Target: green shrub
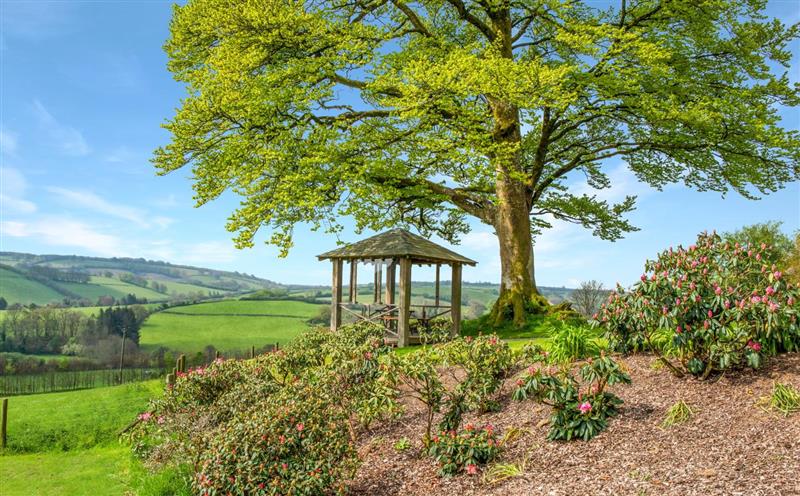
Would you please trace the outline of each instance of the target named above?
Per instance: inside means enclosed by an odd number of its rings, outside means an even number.
[[[358,464],[357,452],[349,434],[347,412],[334,408],[314,384],[296,383],[259,402],[258,408],[248,409],[238,414],[229,422],[212,431],[206,436],[208,445],[200,454],[198,471],[193,478],[193,486],[197,494],[292,494],[314,495],[344,490],[344,481],[352,476]]]
[[[439,427],[442,431],[458,430],[464,413],[475,410],[483,412],[498,407],[494,397],[515,366],[517,358],[507,345],[494,335],[477,337],[456,338],[447,343],[424,347],[412,354],[387,356],[386,375],[398,385],[402,385],[406,394],[422,402],[426,407],[426,421],[423,442],[427,444],[431,438],[434,417],[436,413],[444,412]]]
[[[476,474],[479,467],[493,460],[499,452],[499,445],[495,431],[491,425],[486,425],[479,429],[468,423],[463,430],[457,430],[444,431],[432,438],[427,451],[440,465],[440,474],[448,476],[464,472],[471,475]]]
[[[694,414],[693,410],[687,403],[682,400],[681,399],[668,409],[665,417],[661,425],[666,428],[688,421]]]
[[[790,384],[775,383],[769,399],[769,403],[770,407],[781,412],[786,416],[796,412],[800,411],[800,392]]]
[[[149,410],[140,416],[141,422],[133,432],[134,452],[157,466],[178,466],[188,460],[197,460],[192,480],[193,492],[201,494],[317,494],[340,492],[357,465],[357,430],[352,422],[357,419],[366,422],[397,413],[396,392],[387,381],[380,361],[389,351],[382,343],[382,328],[368,325],[345,326],[335,333],[326,329],[313,330],[283,350],[247,360],[220,360],[205,368],[195,369],[181,375],[161,400],[152,402]]]
[[[607,426],[607,419],[617,414],[621,399],[612,393],[605,391],[606,386],[621,383],[630,383],[630,378],[613,359],[602,355],[596,359],[591,359],[579,369],[580,382],[567,370],[556,375],[533,364],[517,382],[517,387],[513,394],[514,399],[520,401],[530,398],[552,407],[553,413],[550,420],[551,426],[548,436],[550,440],[590,439],[604,430]]]
[[[640,281],[629,291],[619,288],[609,296],[609,300],[595,317],[595,322],[606,330],[607,337],[616,350],[626,352],[647,348],[658,354],[665,365],[677,375],[688,373],[706,379],[712,372],[748,366],[754,368],[760,367],[765,356],[779,352],[800,349],[800,289],[788,282],[780,268],[765,262],[770,249],[768,245],[750,246],[725,242],[716,234],[703,233],[688,249],[680,247],[662,252],[655,261],[648,261]]]
[[[600,350],[596,342],[598,337],[598,333],[589,327],[584,325],[573,325],[565,323],[551,325],[550,330],[551,339],[549,348],[550,358],[553,362],[565,364],[592,356],[596,356]]]

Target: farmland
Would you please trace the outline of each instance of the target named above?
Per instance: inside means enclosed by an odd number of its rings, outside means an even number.
[[[308,327],[307,320],[319,312],[323,305],[292,301],[248,301],[227,300],[223,301],[176,307],[153,314],[145,322],[141,330],[141,345],[145,350],[161,346],[187,353],[202,351],[208,344],[224,351],[248,349],[252,346],[260,347],[270,343],[286,344]]]

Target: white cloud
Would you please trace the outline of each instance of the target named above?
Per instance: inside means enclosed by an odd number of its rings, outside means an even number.
[[[4,129],[0,129],[0,153],[3,155],[14,155],[17,149],[17,135],[10,131]]]
[[[31,213],[37,210],[36,205],[32,202],[25,199],[25,192],[27,189],[27,182],[22,173],[16,169],[8,167],[2,167],[0,170],[0,206],[4,213],[8,211],[19,213]]]
[[[6,221],[0,222],[0,229],[4,236],[32,238],[49,245],[82,248],[92,253],[104,256],[133,256],[123,247],[127,245],[118,237],[99,232],[89,225],[85,223],[62,217],[43,217],[32,222],[12,221]]]
[[[74,128],[60,123],[44,106],[39,100],[34,100],[33,104],[35,113],[41,126],[49,137],[54,143],[65,155],[74,156],[83,156],[88,155],[91,151],[81,132]]]
[[[47,187],[48,191],[58,196],[65,202],[72,206],[76,206],[90,209],[99,214],[104,214],[120,218],[131,222],[145,228],[151,226],[147,219],[147,212],[144,210],[124,205],[112,203],[91,192],[75,190],[59,187]]]

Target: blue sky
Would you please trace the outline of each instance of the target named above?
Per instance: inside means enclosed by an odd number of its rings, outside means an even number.
[[[0,0],[0,170],[0,247],[1,251],[139,257],[245,272],[283,282],[327,284],[330,264],[316,261],[315,254],[334,247],[337,239],[298,228],[294,248],[288,258],[278,258],[276,249],[260,242],[252,250],[236,251],[224,226],[238,200],[230,195],[199,209],[194,208],[188,170],[157,178],[148,160],[152,151],[169,138],[159,125],[172,115],[184,93],[165,68],[166,58],[161,47],[168,34],[171,3],[158,1],[107,1],[11,2]],[[703,229],[731,230],[750,223],[781,220],[787,233],[800,229],[800,183],[754,203],[732,194],[723,199],[717,194],[693,192],[679,185],[658,192],[636,181],[620,161],[605,164],[615,186],[599,195],[614,200],[629,194],[639,195],[638,208],[629,218],[642,230],[613,243],[596,239],[579,226],[559,224],[536,241],[537,280],[540,285],[573,286],[582,280],[597,279],[608,285],[633,283],[641,272],[644,260],[666,246],[689,242]],[[499,264],[496,241],[490,227],[477,223],[456,250],[480,262],[476,268],[465,268],[464,278],[473,281],[499,281]],[[768,13],[790,23],[800,21],[800,8],[795,1],[770,1]],[[800,80],[800,43],[793,43],[792,81]],[[800,129],[799,113],[784,111],[785,126]],[[430,271],[420,270],[414,279],[431,279]],[[358,239],[350,230],[345,230],[344,242]]]

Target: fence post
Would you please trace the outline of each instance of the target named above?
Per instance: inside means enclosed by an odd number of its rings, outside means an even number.
[[[6,448],[7,444],[7,428],[8,406],[8,398],[4,398],[2,401],[2,411],[0,421],[0,448]]]
[[[221,354],[219,350],[216,350],[215,359],[219,359],[221,358]]]
[[[251,348],[250,359],[255,358],[255,347],[254,344]]]

